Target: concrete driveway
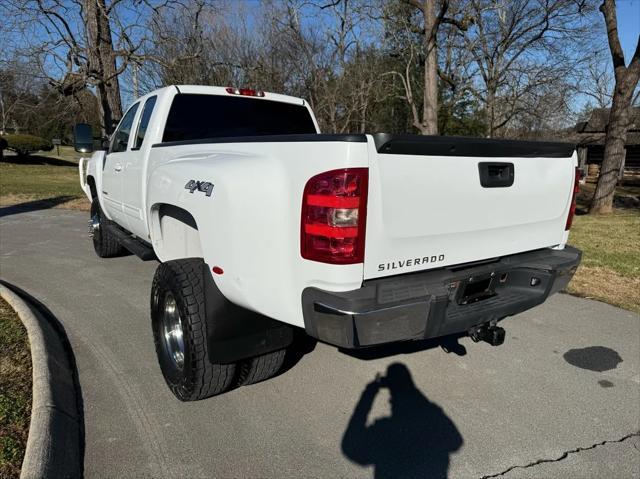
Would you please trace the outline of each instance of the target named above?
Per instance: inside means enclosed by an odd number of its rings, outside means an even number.
[[[143,262],[132,256],[105,260],[95,256],[86,232],[86,213],[60,210],[21,212],[15,209],[0,210],[0,276],[38,298],[63,322],[75,353],[83,395],[86,430],[85,477],[454,477],[638,477],[640,473],[640,323],[638,315],[594,301],[559,294],[536,309],[505,321],[506,343],[498,348],[461,339],[465,355],[447,354],[433,342],[413,348],[412,353],[359,359],[320,343],[283,374],[271,380],[196,403],[180,403],[166,388],[156,361],[149,320],[149,293],[156,262]],[[378,385],[366,386],[381,375]]]

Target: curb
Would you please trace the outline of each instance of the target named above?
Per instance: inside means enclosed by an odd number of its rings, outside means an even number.
[[[21,472],[21,479],[52,477],[74,478],[83,476],[84,434],[83,408],[73,353],[63,328],[48,309],[20,289],[0,280],[0,295],[16,312],[27,330],[31,351],[33,376],[31,417],[26,449]]]

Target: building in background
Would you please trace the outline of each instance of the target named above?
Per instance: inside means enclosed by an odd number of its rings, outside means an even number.
[[[573,139],[577,145],[579,166],[589,178],[597,178],[603,160],[604,150],[605,129],[608,121],[609,108],[598,108],[593,110],[588,121],[576,123]],[[625,146],[626,154],[620,174],[620,178],[630,178],[640,181],[640,107],[632,107],[630,112],[631,122],[628,132]]]

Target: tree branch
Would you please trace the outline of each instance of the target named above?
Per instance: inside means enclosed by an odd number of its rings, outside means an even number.
[[[625,67],[624,53],[620,43],[618,34],[616,9],[614,0],[605,0],[600,7],[600,10],[603,14],[605,22],[609,47],[611,53],[614,69],[621,67]],[[640,42],[636,51],[638,55],[638,48],[640,48]]]

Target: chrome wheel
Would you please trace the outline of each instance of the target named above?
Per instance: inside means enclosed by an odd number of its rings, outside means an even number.
[[[89,230],[89,235],[90,237],[94,237],[99,233],[100,227],[100,217],[98,213],[95,213],[90,219],[88,222]]]
[[[184,343],[182,323],[175,299],[171,293],[167,291],[164,301],[164,306],[162,314],[162,328],[163,338],[166,350],[174,366],[182,371],[184,364]]]

